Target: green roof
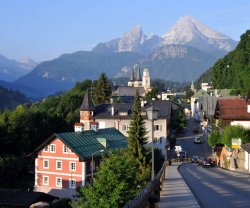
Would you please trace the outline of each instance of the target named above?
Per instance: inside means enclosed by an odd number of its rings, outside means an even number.
[[[192,98],[196,98],[204,96],[209,96],[209,94],[204,90],[201,89],[195,93],[192,97]]]
[[[128,144],[127,139],[123,134],[116,129],[114,128],[108,128],[104,129],[99,129],[96,133],[96,131],[91,130],[80,132],[57,133],[54,135],[63,141],[67,146],[83,160],[85,161],[86,160],[91,159],[93,153],[96,153],[95,156],[98,156],[98,152],[102,150],[104,150],[103,154],[107,154],[110,150],[121,149],[127,148]],[[107,144],[105,148],[105,140]],[[101,154],[100,152],[99,155]]]

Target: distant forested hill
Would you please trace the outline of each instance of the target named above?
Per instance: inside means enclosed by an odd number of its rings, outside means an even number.
[[[24,95],[17,91],[12,91],[14,90],[7,89],[1,86],[0,87],[0,109],[6,108],[13,109],[18,105],[29,101],[27,99]]]
[[[235,50],[231,52],[222,59],[219,59],[213,66],[213,67],[201,75],[199,79],[195,83],[199,84],[202,82],[208,82],[212,81],[213,87],[219,89],[228,88],[234,89],[233,92],[235,94],[247,95],[247,94],[250,89],[250,30],[247,30],[241,37],[240,41]]]

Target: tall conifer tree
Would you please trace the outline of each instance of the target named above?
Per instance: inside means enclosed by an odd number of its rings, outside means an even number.
[[[96,103],[109,103],[112,92],[111,85],[105,73],[102,73],[99,77],[99,78],[96,83],[95,96],[96,99],[95,100]]]
[[[130,127],[128,133],[128,148],[131,153],[137,162],[139,167],[140,172],[145,178],[147,166],[147,151],[144,145],[147,143],[147,138],[146,136],[147,132],[145,126],[145,122],[142,117],[141,112],[141,107],[140,98],[138,90],[137,89],[134,101],[133,109],[133,113],[130,122]]]

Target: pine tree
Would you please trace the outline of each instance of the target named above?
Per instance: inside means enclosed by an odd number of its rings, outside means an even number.
[[[105,73],[102,73],[99,77],[99,78],[96,83],[95,96],[95,103],[109,103],[112,92],[111,85],[108,79],[107,78]]]
[[[147,138],[146,136],[147,132],[145,126],[145,122],[142,117],[141,112],[140,98],[138,90],[137,89],[134,101],[133,109],[133,113],[130,122],[130,127],[128,133],[128,148],[132,155],[135,159],[137,162],[140,175],[141,174],[142,178],[148,177],[147,162],[147,151],[144,145],[147,143]]]

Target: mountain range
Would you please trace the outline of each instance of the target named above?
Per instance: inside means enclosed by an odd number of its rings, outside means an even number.
[[[27,86],[47,96],[57,92],[70,89],[77,81],[81,81],[87,79],[97,79],[101,72],[105,72],[108,77],[129,76],[129,71],[134,64],[139,64],[141,68],[148,67],[151,77],[174,81],[189,81],[197,79],[200,75],[211,67],[213,63],[236,47],[237,42],[222,34],[211,29],[194,18],[186,16],[180,18],[178,22],[167,32],[162,36],[144,34],[141,26],[138,25],[128,32],[124,33],[123,37],[113,39],[104,43],[99,43],[90,51],[81,51],[69,54],[65,54],[54,60],[43,62],[36,66],[32,71],[16,80],[15,84]]]
[[[34,69],[37,64],[37,63],[27,57],[22,58],[20,61],[12,60],[2,55],[0,55],[0,79],[3,81],[13,82],[13,81],[22,76],[28,73],[33,69]]]

